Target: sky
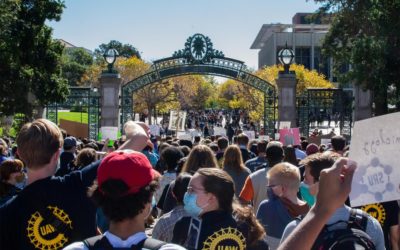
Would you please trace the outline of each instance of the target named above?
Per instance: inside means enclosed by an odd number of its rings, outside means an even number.
[[[237,59],[245,62],[247,66],[254,69],[258,68],[257,50],[250,50],[251,46],[263,24],[276,23],[290,23],[295,13],[300,12],[313,12],[319,7],[311,0],[196,0],[65,0],[66,7],[59,22],[47,22],[53,29],[53,37],[64,40],[76,46],[93,50],[103,43],[107,43],[111,40],[117,40],[121,42],[130,44],[137,48],[143,59],[149,62],[171,56],[174,51],[183,49],[186,39],[196,33],[200,33],[210,38],[213,43],[215,49],[222,51],[226,57]]]

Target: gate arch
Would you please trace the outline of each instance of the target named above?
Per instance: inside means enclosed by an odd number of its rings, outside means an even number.
[[[209,38],[201,34],[195,34],[187,39],[184,49],[174,52],[173,56],[166,58],[154,61],[148,72],[130,81],[122,86],[122,93],[121,104],[122,112],[121,125],[132,118],[133,110],[133,93],[138,90],[148,85],[167,79],[184,75],[211,75],[220,76],[236,80],[252,87],[264,93],[264,134],[273,134],[275,126],[277,113],[276,92],[274,85],[254,75],[248,70],[246,65],[241,61],[227,57],[220,51],[213,49],[213,44]]]

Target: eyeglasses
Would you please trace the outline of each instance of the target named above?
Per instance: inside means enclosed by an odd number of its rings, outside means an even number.
[[[205,189],[193,187],[189,186],[187,189],[187,193],[191,194],[192,193],[196,193],[196,191],[205,191]]]
[[[281,184],[272,184],[270,185],[265,186],[268,188],[273,188],[279,186],[281,186]]]

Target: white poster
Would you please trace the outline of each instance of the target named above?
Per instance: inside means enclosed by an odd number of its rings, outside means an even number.
[[[118,127],[101,127],[100,130],[102,135],[102,139],[117,140],[118,134]]]
[[[170,113],[169,127],[167,128],[170,130],[185,131],[186,113],[186,111],[181,111],[171,110]]]
[[[217,135],[226,136],[226,129],[222,127],[214,127],[214,135]]]
[[[268,135],[260,135],[259,138],[260,142],[262,140],[264,140],[268,142],[270,138],[269,137]]]
[[[280,121],[279,124],[279,130],[282,129],[286,129],[291,128],[291,122],[289,121]]]
[[[243,131],[243,133],[247,135],[247,137],[251,140],[255,139],[255,132],[253,131]]]
[[[321,139],[321,144],[328,146],[331,142],[331,139]]]
[[[177,138],[181,140],[192,140],[192,137],[190,133],[183,132],[179,132],[178,130],[177,134]]]
[[[151,134],[155,136],[160,136],[160,126],[155,124],[151,125],[149,125],[150,131]]]
[[[354,175],[350,196],[351,206],[358,206],[400,199],[400,167],[398,157],[400,150],[400,112],[355,122],[353,135],[352,137],[349,158],[359,164]]]

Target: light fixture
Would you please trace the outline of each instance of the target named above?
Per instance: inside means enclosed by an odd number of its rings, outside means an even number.
[[[290,65],[293,61],[295,56],[293,50],[292,50],[287,47],[287,43],[286,42],[285,48],[279,51],[278,53],[278,57],[279,61],[283,64],[285,73],[289,73],[289,69]]]
[[[113,73],[113,66],[118,56],[119,55],[117,50],[113,48],[110,48],[106,50],[103,56],[108,65],[108,73]]]

